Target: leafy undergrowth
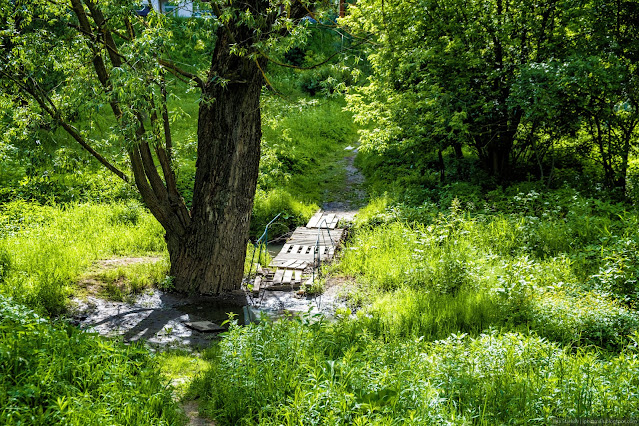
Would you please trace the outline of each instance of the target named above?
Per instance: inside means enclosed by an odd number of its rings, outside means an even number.
[[[13,303],[10,299],[0,296],[0,423],[4,425],[46,425],[50,424],[81,425],[93,424],[166,425],[185,424],[183,414],[173,399],[171,390],[158,373],[158,363],[145,348],[137,345],[127,345],[82,332],[65,323],[50,323],[29,310]]]
[[[192,387],[191,392],[204,398],[203,411],[222,424],[258,424],[262,425],[325,424],[359,425],[378,424],[486,424],[519,423],[547,424],[554,418],[577,417],[631,418],[639,415],[639,357],[636,336],[633,343],[616,355],[607,357],[582,349],[574,351],[539,337],[515,333],[486,332],[475,337],[452,334],[445,339],[429,342],[421,338],[410,338],[389,342],[374,336],[356,320],[345,320],[332,324],[306,319],[246,326],[232,326],[223,340],[209,352],[210,368]]]
[[[337,322],[329,323],[314,317],[232,328],[222,340],[205,354],[211,367],[191,387],[189,396],[202,398],[204,412],[223,424],[547,424],[562,418],[636,418],[639,414],[639,316],[637,312],[639,264],[637,253],[639,216],[625,206],[586,197],[573,190],[565,189],[543,193],[490,194],[486,200],[467,200],[441,193],[444,205],[397,203],[387,197],[375,200],[359,214],[352,237],[334,270],[353,281],[349,291],[350,309],[339,311]]]

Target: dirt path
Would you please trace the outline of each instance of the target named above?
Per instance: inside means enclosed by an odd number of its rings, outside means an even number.
[[[364,177],[354,164],[355,158],[358,151],[358,147],[350,146],[344,149],[350,153],[344,157],[344,167],[346,174],[343,187],[341,191],[332,193],[326,193],[324,197],[326,201],[322,204],[322,209],[328,213],[334,213],[345,220],[352,221],[359,208],[364,205],[366,194],[363,187]]]

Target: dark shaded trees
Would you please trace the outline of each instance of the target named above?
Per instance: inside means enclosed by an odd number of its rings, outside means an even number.
[[[391,145],[417,153],[429,153],[464,144],[476,152],[485,170],[501,181],[508,180],[516,164],[527,157],[541,163],[553,140],[581,129],[589,129],[593,145],[600,147],[602,166],[609,169],[612,164],[605,152],[616,151],[633,140],[635,101],[631,100],[636,71],[630,57],[637,49],[630,34],[637,29],[631,18],[636,15],[636,2],[603,0],[568,2],[553,0],[430,0],[387,2],[376,0],[362,0],[350,9],[352,13],[346,24],[355,32],[372,36],[375,41],[368,54],[374,69],[368,85],[350,96],[350,106],[360,121],[371,126],[363,135],[368,148],[382,150]],[[579,74],[578,81],[562,71],[578,68],[580,62],[598,63],[594,73]],[[608,170],[606,180],[611,186],[619,173]],[[614,121],[616,130],[609,131]]]

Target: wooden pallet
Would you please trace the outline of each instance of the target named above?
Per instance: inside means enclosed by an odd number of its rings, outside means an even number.
[[[258,295],[261,290],[286,290],[299,289],[303,280],[312,281],[312,277],[303,276],[303,271],[310,266],[314,266],[318,259],[324,261],[331,259],[335,253],[335,249],[341,242],[345,234],[345,229],[336,228],[339,218],[334,214],[326,214],[319,210],[311,219],[306,227],[298,227],[269,265],[276,269],[272,275],[268,269],[256,268],[257,276],[253,283],[253,292]]]
[[[256,295],[262,290],[277,291],[295,290],[300,288],[302,283],[303,277],[301,270],[287,269],[278,269],[274,275],[269,277],[263,276],[258,276],[254,279],[252,292]]]

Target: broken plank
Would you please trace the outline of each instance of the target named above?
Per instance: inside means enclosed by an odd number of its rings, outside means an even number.
[[[318,224],[321,219],[323,214],[321,210],[320,210],[312,216],[308,223],[306,227],[309,228],[313,228],[317,227]]]
[[[300,288],[300,284],[294,283],[290,283],[292,284],[286,284],[272,285],[266,288],[265,290],[272,291],[290,291],[291,289],[295,290]]]
[[[300,270],[296,270],[294,274],[295,275],[294,280],[295,284],[299,284],[301,283],[302,271]]]
[[[264,273],[262,267],[259,263],[255,263],[255,270],[257,275],[264,275]]]
[[[308,263],[308,262],[309,261],[300,259],[296,264],[292,265],[291,269],[304,269]]]
[[[284,274],[282,282],[282,284],[291,284],[292,279],[293,275],[293,270],[289,269],[287,269]]]
[[[284,275],[284,270],[282,269],[278,269],[275,273],[273,280],[273,284],[276,285],[278,285],[282,283],[283,273]]]
[[[215,332],[226,331],[223,327],[209,321],[195,321],[193,322],[184,322],[185,326],[186,326],[200,332]]]
[[[254,281],[252,291],[255,293],[259,293],[262,281],[262,277],[261,276],[257,276]]]
[[[320,227],[323,228],[328,228],[329,226],[332,222],[335,217],[335,214],[328,214],[324,216],[325,217],[321,220]]]
[[[287,260],[279,267],[286,268],[292,265],[297,262],[297,258],[294,258]]]
[[[330,224],[329,227],[331,229],[335,229],[339,221],[339,218],[336,216]]]

